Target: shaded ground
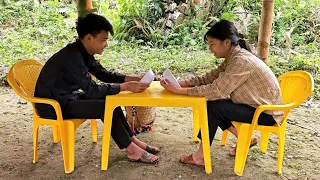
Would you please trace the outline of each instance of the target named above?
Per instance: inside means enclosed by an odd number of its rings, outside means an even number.
[[[0,179],[125,179],[218,179],[319,179],[320,171],[320,136],[313,131],[320,129],[318,121],[320,113],[317,102],[313,102],[311,106],[302,106],[294,110],[290,115],[285,146],[285,153],[282,176],[275,174],[277,159],[277,136],[271,135],[267,154],[259,153],[259,147],[255,147],[250,151],[243,178],[238,177],[233,173],[234,159],[228,156],[225,148],[219,145],[221,134],[220,129],[211,148],[211,152],[213,168],[213,174],[207,175],[203,169],[179,163],[178,158],[180,153],[188,154],[194,152],[198,145],[192,141],[192,119],[191,108],[157,108],[157,118],[152,132],[140,134],[139,138],[151,144],[161,146],[160,161],[158,165],[150,165],[128,162],[125,151],[118,149],[113,141],[110,148],[109,169],[105,171],[100,171],[102,131],[103,124],[99,121],[98,144],[92,143],[89,122],[84,123],[78,130],[76,137],[75,171],[71,175],[64,174],[60,143],[54,144],[52,138],[52,132],[50,127],[41,127],[39,133],[39,160],[37,164],[32,164],[33,155],[32,142],[32,115],[31,106],[22,101],[11,89],[0,87],[0,168]],[[234,139],[229,137],[228,146],[234,145]]]

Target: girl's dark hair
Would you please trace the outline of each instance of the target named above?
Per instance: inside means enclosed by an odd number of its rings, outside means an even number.
[[[227,39],[231,40],[232,45],[238,45],[242,48],[243,48],[252,53],[251,49],[248,43],[244,40],[239,38],[239,35],[234,23],[231,22],[227,20],[221,20],[212,26],[207,32],[204,37],[205,42],[206,41],[208,36],[223,41]]]

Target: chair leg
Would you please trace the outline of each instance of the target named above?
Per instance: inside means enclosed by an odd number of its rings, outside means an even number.
[[[96,120],[92,120],[90,121],[91,125],[92,137],[93,142],[95,142],[96,144],[97,140],[97,121]]]
[[[228,130],[224,130],[226,131],[223,131],[221,139],[221,144],[219,145],[224,146],[226,145],[226,142],[228,134]]]
[[[53,140],[55,144],[56,143],[60,142],[61,138],[60,136],[59,129],[58,125],[52,125],[53,136]]]
[[[237,148],[236,150],[235,163],[234,171],[236,175],[241,176],[243,175],[243,173],[247,157],[249,149],[249,146],[251,141],[251,137],[248,137],[247,132],[249,131],[250,125],[251,124],[244,124],[238,129],[240,129],[238,133]]]
[[[63,128],[59,128],[61,129],[62,154],[63,154],[64,165],[65,173],[72,173],[74,170],[74,162],[75,144],[75,127],[72,121],[64,121],[64,123]]]
[[[34,124],[33,129],[33,144],[34,156],[33,163],[34,163],[38,162],[38,132],[39,126],[38,124]]]
[[[285,134],[285,131],[279,130],[281,131],[278,138],[279,138],[278,141],[278,159],[277,170],[278,174],[282,174],[282,166],[283,162],[284,150]]]
[[[269,140],[269,136],[270,134],[271,133],[262,131],[261,133],[260,146],[260,151],[264,153],[267,151],[268,144]]]
[[[193,108],[193,112],[194,128],[194,139],[196,142],[200,142],[200,139],[197,137],[200,129],[199,113],[197,109]]]

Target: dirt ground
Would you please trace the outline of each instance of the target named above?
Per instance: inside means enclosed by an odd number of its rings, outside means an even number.
[[[60,143],[54,144],[52,138],[52,131],[50,127],[46,126],[41,127],[39,131],[39,162],[33,165],[32,130],[32,114],[31,105],[22,100],[11,90],[0,86],[0,179],[110,179],[114,180],[121,179],[132,179],[136,180],[143,179],[265,179],[320,179],[320,132],[319,118],[320,114],[317,101],[308,106],[302,106],[292,111],[288,121],[283,168],[283,176],[276,175],[277,153],[277,138],[274,134],[270,136],[269,146],[266,154],[260,153],[258,145],[250,150],[243,177],[238,177],[233,173],[234,159],[228,156],[225,147],[220,146],[221,131],[219,130],[211,147],[213,173],[208,176],[202,168],[181,164],[178,159],[180,153],[190,154],[196,150],[198,146],[192,139],[193,130],[191,108],[157,108],[157,118],[152,132],[140,134],[137,137],[150,144],[162,147],[162,151],[159,155],[161,161],[156,165],[149,165],[127,161],[125,151],[117,148],[114,142],[111,142],[109,164],[109,169],[105,171],[100,170],[102,131],[103,125],[99,120],[98,143],[92,143],[89,121],[79,127],[76,135],[75,170],[72,174],[64,174]],[[228,146],[234,145],[235,140],[229,136]]]

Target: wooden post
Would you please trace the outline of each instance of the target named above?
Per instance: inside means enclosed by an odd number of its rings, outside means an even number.
[[[77,0],[78,18],[79,17],[83,17],[90,13],[94,12],[98,11],[97,10],[93,8],[92,4],[92,0]]]
[[[262,11],[259,29],[258,46],[258,54],[267,65],[268,59],[269,47],[271,36],[272,28],[272,24],[274,13],[274,0],[262,0]]]

